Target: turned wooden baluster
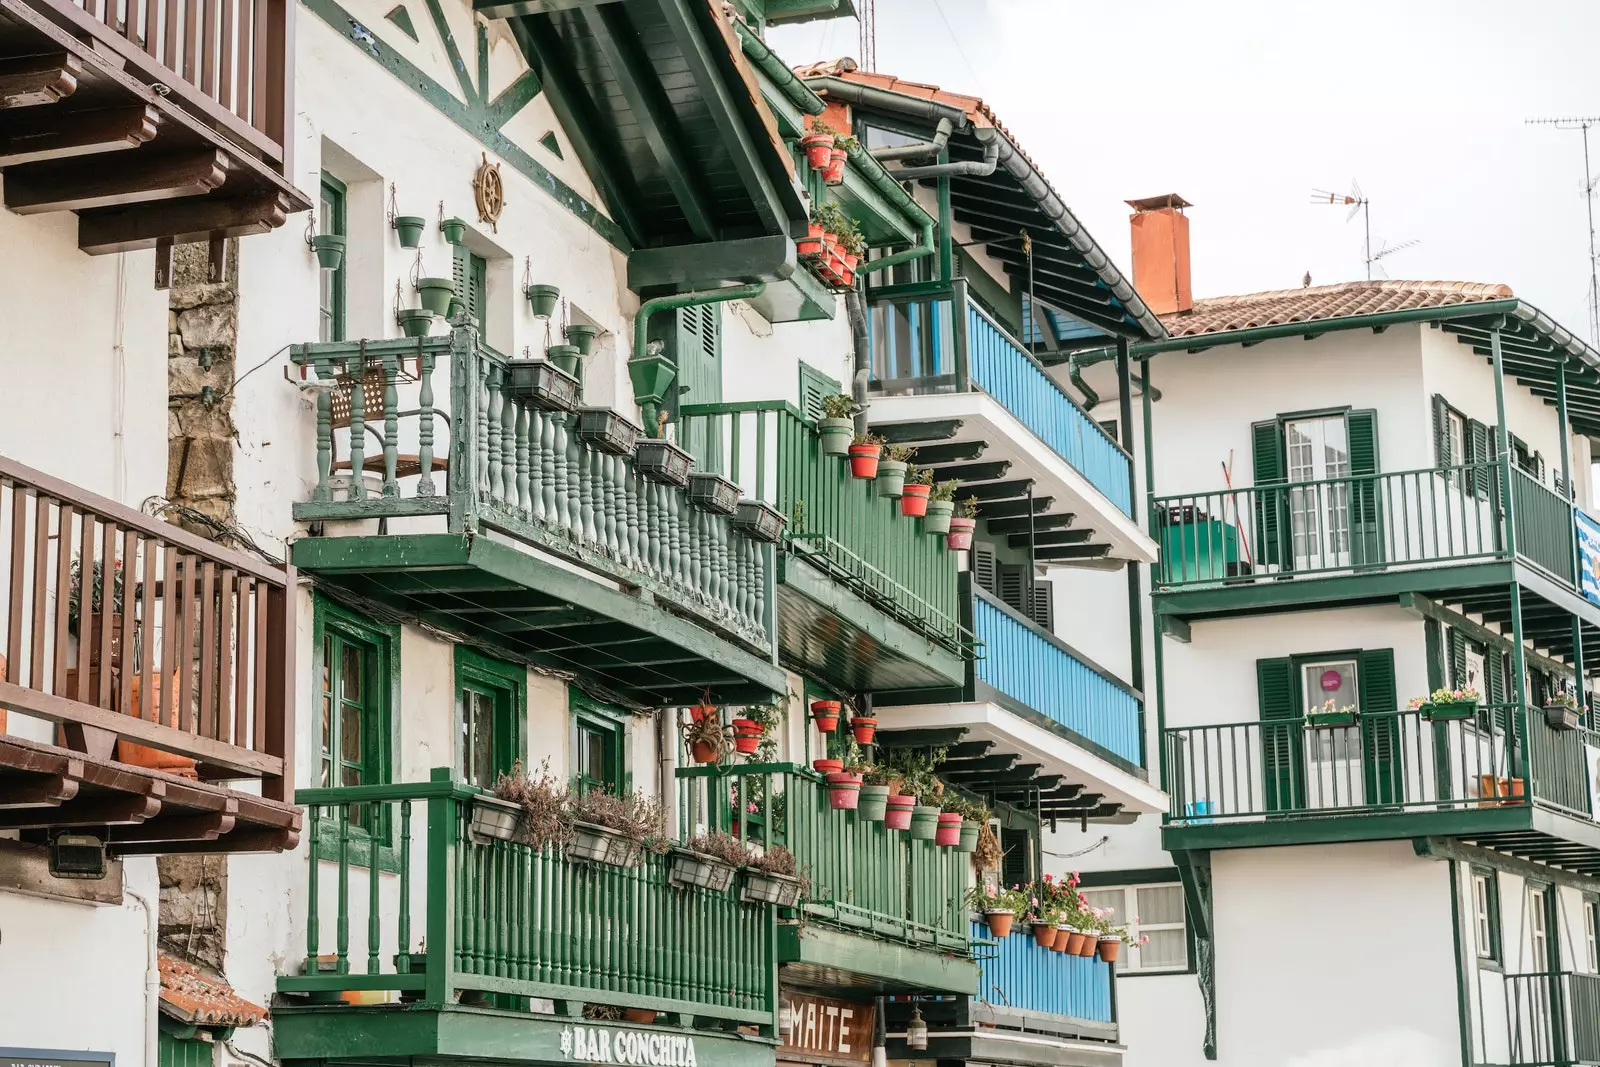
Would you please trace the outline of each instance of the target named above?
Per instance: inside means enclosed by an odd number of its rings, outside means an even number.
[[[364,474],[365,450],[365,421],[364,350],[363,345],[363,358],[359,360],[352,378],[349,433],[351,462],[351,481],[347,496],[351,500],[365,499],[366,493]],[[346,373],[350,373],[346,365]]]
[[[332,500],[332,485],[331,478],[333,447],[332,411],[333,399],[331,389],[318,390],[316,400],[318,481],[313,494],[313,499],[320,502]],[[319,380],[326,380],[335,375],[327,364],[319,362],[315,366],[315,372]]]
[[[435,495],[435,486],[432,472],[435,447],[434,435],[435,431],[434,394],[431,377],[434,369],[435,358],[432,353],[419,353],[419,426],[418,431],[420,476],[416,492],[419,497],[431,497]],[[419,338],[419,350],[422,343]]]
[[[397,377],[398,373],[398,359],[394,354],[387,354],[383,361],[385,408],[385,420],[383,444],[384,472],[382,495],[387,498],[400,496],[400,489],[397,478],[398,447],[399,430]]]
[[[530,471],[530,442],[531,406],[525,402],[515,402],[516,452],[515,456],[516,470],[517,505],[519,514],[525,519],[531,517],[533,508],[532,497],[533,492]]]
[[[539,423],[539,449],[538,454],[541,483],[541,493],[542,505],[539,517],[543,522],[556,526],[562,525],[559,508],[560,477],[558,469],[559,454],[556,444],[557,432],[557,419],[548,413],[542,412],[537,416]]]
[[[505,495],[502,444],[503,408],[499,366],[485,357],[487,397],[486,419],[487,427],[487,464],[489,476],[488,491],[489,500],[497,504],[504,503]]]

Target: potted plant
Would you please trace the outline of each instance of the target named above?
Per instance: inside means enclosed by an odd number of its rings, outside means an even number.
[[[831,733],[836,732],[841,713],[842,702],[838,700],[825,700],[814,700],[810,706],[811,715],[816,728],[823,733]]]
[[[839,235],[837,274],[839,287],[846,289],[853,287],[857,264],[866,251],[865,240],[858,226],[851,220],[847,220],[847,225]]]
[[[689,500],[692,505],[711,514],[732,515],[738,510],[740,496],[739,486],[717,474],[710,472],[696,472],[689,475]]]
[[[656,1022],[659,1013],[653,1009],[625,1008],[623,1012],[623,1020],[638,1024],[652,1024]]]
[[[885,813],[884,822],[887,829],[906,831],[910,829],[913,812],[917,801],[914,795],[896,793],[892,791],[885,798]]]
[[[684,728],[684,738],[693,759],[700,764],[716,764],[726,753],[729,746],[726,730],[718,716],[707,716],[699,719],[694,719]]]
[[[716,892],[724,892],[731,886],[736,870],[748,860],[748,850],[742,841],[726,833],[718,831],[695,835],[684,845],[670,849],[669,883],[682,888],[698,888]]]
[[[963,812],[966,807],[966,802],[953,794],[946,794],[942,801],[934,839],[936,845],[943,847],[955,847],[959,844],[964,817]]]
[[[848,450],[852,475],[857,478],[872,479],[877,476],[884,445],[883,437],[870,433],[856,434]]]
[[[889,781],[891,774],[888,768],[879,765],[868,768],[863,775],[857,811],[861,818],[868,821],[879,822],[884,821],[890,789]]]
[[[858,763],[846,763],[841,760],[841,770],[827,772],[825,776],[828,787],[830,808],[834,810],[857,810],[865,767]]]
[[[1481,695],[1478,690],[1467,688],[1455,689],[1439,688],[1427,697],[1412,698],[1407,705],[1408,710],[1420,710],[1426,721],[1444,721],[1465,720],[1473,718],[1479,712]]]
[[[1006,889],[989,885],[981,880],[969,893],[968,902],[972,909],[982,914],[992,936],[998,939],[1009,936],[1016,914],[1026,907],[1028,897],[1018,888]]]
[[[531,284],[524,287],[524,294],[533,315],[539,318],[548,318],[553,313],[560,294],[559,286],[544,284]]]
[[[642,438],[636,443],[634,465],[636,470],[647,479],[662,484],[679,487],[687,486],[694,459],[690,453],[664,438]]]
[[[964,854],[971,854],[976,851],[980,835],[988,824],[991,814],[986,806],[976,801],[969,801],[962,810],[963,816],[957,850]]]
[[[444,235],[447,242],[452,245],[460,245],[464,240],[466,229],[466,224],[464,220],[458,217],[452,217],[441,221],[440,228]]]
[[[594,340],[600,331],[595,325],[576,323],[570,323],[565,326],[564,334],[567,342],[575,348],[580,356],[590,355]]]
[[[699,721],[705,718],[719,716],[719,709],[708,702],[690,706],[688,710],[692,721]]]
[[[825,183],[831,186],[843,184],[849,150],[858,144],[856,137],[837,137],[830,149],[830,156],[823,173]]]
[[[1320,706],[1319,710],[1306,716],[1306,728],[1311,729],[1325,729],[1349,727],[1355,725],[1358,718],[1357,708],[1353,705],[1338,705],[1335,699],[1329,698]]]
[[[933,468],[910,465],[907,470],[900,500],[902,515],[909,517],[926,517],[932,490]]]
[[[397,216],[393,220],[392,225],[398,236],[399,242],[403,248],[416,248],[420,246],[421,237],[426,225],[426,218],[419,216]]]
[[[1028,917],[1030,929],[1037,945],[1043,949],[1050,950],[1055,947],[1059,931],[1058,925],[1052,912],[1039,906],[1035,897],[1034,906]]]
[[[976,524],[976,518],[979,504],[976,496],[970,496],[961,502],[959,515],[952,515],[949,520],[949,530],[947,536],[947,549],[958,551],[970,549]]]
[[[434,314],[444,316],[449,312],[451,300],[455,294],[454,280],[450,278],[424,277],[417,279],[416,288],[422,306]]]
[[[1543,706],[1547,724],[1551,729],[1564,731],[1577,730],[1580,724],[1580,708],[1577,700],[1572,694],[1565,692],[1558,692],[1545,701]]]
[[[396,320],[405,337],[425,337],[430,331],[435,317],[434,313],[425,308],[402,308],[397,311]]]
[[[930,534],[945,535],[949,534],[951,527],[951,519],[955,509],[954,493],[959,483],[954,480],[947,480],[931,486],[924,512],[923,531]],[[902,498],[902,508],[905,508],[905,498]]]
[[[311,239],[311,246],[317,257],[320,269],[335,270],[342,264],[345,255],[346,241],[345,236],[330,234],[316,234]]]
[[[562,371],[546,359],[512,359],[505,364],[509,372],[508,392],[515,398],[522,399],[543,410],[568,413],[576,409],[581,387],[576,378]]]
[[[854,434],[854,416],[857,405],[852,397],[842,394],[835,394],[822,399],[823,417],[816,426],[820,439],[820,450],[823,455],[843,456],[848,454]]]
[[[878,724],[875,717],[864,716],[853,712],[850,722],[850,729],[856,744],[872,744]]]
[[[547,757],[534,775],[525,774],[521,760],[515,762],[511,771],[500,775],[493,788],[493,795],[501,801],[515,805],[520,811],[511,839],[536,850],[552,845],[564,845],[570,836],[572,817],[568,807],[569,792],[550,771]]]
[[[797,257],[802,260],[814,260],[823,254],[826,229],[819,214],[824,207],[832,206],[831,203],[825,203],[812,211],[806,236],[796,240]]]
[[[741,717],[736,717],[731,720],[734,749],[738,754],[751,755],[756,753],[765,732],[756,721]]]
[[[484,793],[474,797],[471,802],[471,818],[468,830],[470,839],[480,843],[495,840],[511,841],[515,839],[521,819],[521,808],[518,804],[503,800],[491,794]]]
[[[566,849],[567,855],[573,858],[626,867],[639,866],[647,846],[653,851],[664,851],[667,845],[661,837],[664,825],[664,811],[656,799],[637,792],[625,796],[598,789],[591,789],[584,793],[572,796],[569,801],[572,820],[572,838]]]
[[[828,774],[842,771],[844,767],[843,759],[832,757],[820,757],[812,760],[812,767],[815,772],[824,776]]]
[[[943,784],[935,779],[917,791],[917,804],[913,809],[909,833],[911,840],[922,840],[935,841],[939,830],[942,811]]]
[[[876,477],[879,495],[896,498],[902,495],[908,467],[915,454],[915,447],[904,444],[896,444],[888,447],[884,456],[879,463]]]
[[[583,407],[578,409],[579,415],[577,433],[579,439],[588,443],[605,453],[621,456],[631,456],[641,431],[640,427],[613,410],[603,407]]]
[[[808,165],[814,170],[823,171],[830,163],[835,140],[834,131],[818,116],[813,116],[808,123],[808,132],[800,139],[799,144],[806,157]]]
[[[1122,943],[1130,938],[1126,926],[1112,926],[1109,921],[1110,909],[1106,909],[1108,915],[1101,920],[1101,926],[1096,932],[1096,950],[1101,961],[1111,964],[1117,961]]]
[[[568,344],[557,344],[547,346],[545,357],[566,373],[576,376],[578,374],[579,354],[575,346]]]
[[[789,520],[782,512],[767,503],[751,498],[743,498],[739,502],[731,524],[735,529],[754,540],[767,543],[778,543]]]
[[[734,719],[736,749],[742,754],[758,757],[758,761],[771,762],[776,758],[776,742],[770,742],[772,731],[783,722],[787,704],[786,700],[768,703],[745,705],[742,717]],[[747,736],[753,729],[755,744],[747,748],[738,747],[740,724],[746,724],[744,728]],[[763,747],[770,745],[770,751],[763,755]]]
[[[741,889],[741,901],[753,903],[769,903],[779,907],[791,908],[796,906],[800,897],[807,889],[806,880],[798,874],[798,864],[793,854],[785,846],[778,845],[767,849],[762,853],[749,859],[744,868],[744,877]]]

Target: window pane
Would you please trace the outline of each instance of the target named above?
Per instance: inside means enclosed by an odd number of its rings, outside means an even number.
[[[1125,925],[1129,918],[1122,916],[1125,893],[1123,889],[1119,889],[1087,890],[1083,892],[1091,907],[1103,909],[1110,908],[1112,912],[1110,918],[1113,925]]]
[[[331,692],[331,666],[333,655],[333,642],[331,636],[325,636],[323,647],[321,681],[321,688],[324,693]]]
[[[363,653],[359,647],[345,643],[342,647],[342,658],[340,684],[342,698],[347,701],[360,702],[362,698]]]
[[[363,759],[362,710],[358,705],[345,704],[341,706],[340,731],[340,747],[342,760],[353,763],[361,763]]]
[[[1182,891],[1181,886],[1159,886],[1155,887],[1142,887],[1137,890],[1138,921],[1142,924],[1183,923],[1184,917]]]
[[[608,779],[605,755],[604,736],[598,732],[586,729],[580,732],[585,746],[584,758],[584,775],[594,784],[608,784]]]
[[[321,750],[324,754],[332,754],[332,723],[331,700],[325,695],[322,700],[322,727]]]
[[[1148,937],[1148,943],[1139,947],[1139,965],[1141,969],[1170,967],[1179,968],[1186,966],[1186,934],[1182,928],[1145,930],[1143,936]],[[1142,919],[1147,917],[1141,913]]]
[[[363,785],[363,776],[362,769],[358,766],[344,765],[341,769],[341,784],[345,786]]]
[[[491,785],[495,774],[494,747],[494,699],[492,695],[468,689],[462,693],[462,730],[463,777],[469,782],[482,786]]]

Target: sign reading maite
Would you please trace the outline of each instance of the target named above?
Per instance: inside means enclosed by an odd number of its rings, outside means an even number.
[[[778,1051],[778,1058],[811,1061],[826,1059],[866,1063],[871,1059],[874,1031],[874,1009],[871,1003],[858,1003],[811,995],[784,991],[781,998],[790,1024],[783,1032],[783,1041]]]
[[[572,1026],[561,1030],[560,1048],[563,1058],[580,1062],[657,1067],[697,1067],[694,1038],[688,1036],[636,1030],[621,1030],[587,1026]]]

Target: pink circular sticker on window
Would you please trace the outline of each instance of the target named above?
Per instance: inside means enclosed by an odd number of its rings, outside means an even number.
[[[1321,686],[1324,691],[1335,691],[1341,688],[1344,683],[1343,677],[1339,671],[1332,669],[1328,669],[1322,675],[1320,681]]]

